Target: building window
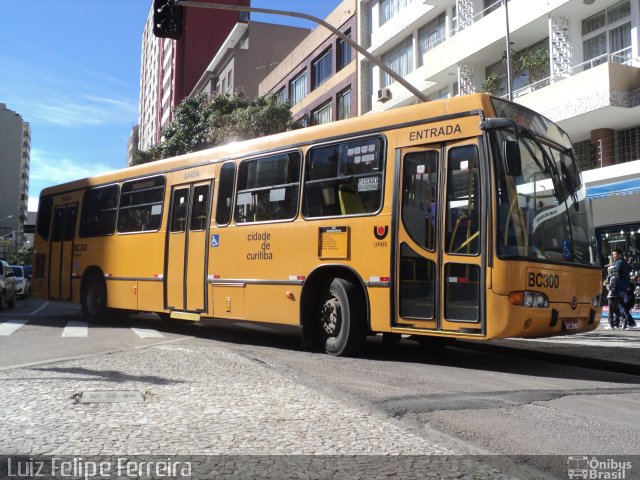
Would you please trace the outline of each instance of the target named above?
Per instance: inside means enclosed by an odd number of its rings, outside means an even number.
[[[387,53],[382,56],[382,60],[385,65],[401,76],[405,76],[414,70],[413,61],[413,43],[411,35],[399,45]],[[395,82],[395,79],[383,71],[382,86],[386,87]]]
[[[332,121],[332,112],[333,114],[332,103],[330,99],[329,101],[324,104],[317,109],[313,111],[311,115],[311,119],[312,125],[317,125],[329,123]]]
[[[446,25],[445,22],[446,17],[444,12],[419,30],[419,38],[420,52],[423,56],[428,51],[435,47],[445,40]]]
[[[604,10],[582,21],[583,53],[585,62],[591,61],[586,69],[609,61],[615,63],[625,63],[631,59],[631,16],[630,1],[624,1]]]
[[[352,60],[352,48],[347,42],[340,38],[338,38],[336,46],[336,54],[337,58],[336,71],[340,70],[349,64]],[[351,39],[351,31],[347,30],[344,34]]]
[[[278,102],[281,103],[286,103],[286,94],[284,86],[282,89],[281,89],[275,94]]]
[[[351,88],[349,87],[348,89],[344,90],[337,95],[337,119],[340,120],[346,119],[351,117]]]
[[[307,79],[306,70],[305,70],[291,81],[290,86],[290,92],[289,96],[291,105],[295,105],[303,99],[307,94]]]
[[[449,87],[446,87],[442,89],[431,94],[427,96],[428,100],[431,101],[444,98],[450,98]]]
[[[229,70],[227,74],[227,89],[225,92],[225,93],[232,94],[233,89],[232,74],[232,70]]]
[[[629,128],[617,132],[617,142],[616,163],[622,163],[636,160],[640,158],[640,126]]]
[[[380,5],[380,20],[379,25],[381,26],[391,19],[393,17],[398,14],[400,10],[401,10],[407,6],[410,0],[381,0]]]
[[[330,48],[320,55],[317,59],[312,62],[312,89],[314,89],[326,82],[332,76],[332,52]]]

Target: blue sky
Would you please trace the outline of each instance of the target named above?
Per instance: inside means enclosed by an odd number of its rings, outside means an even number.
[[[125,167],[128,140],[131,129],[137,123],[138,109],[141,35],[152,0],[0,0],[0,102],[19,114],[30,124],[32,133],[29,201],[29,210],[36,210],[38,193],[46,186]],[[325,18],[341,0],[252,0],[252,7],[298,11]],[[253,20],[312,27],[310,23],[288,17],[253,14]]]

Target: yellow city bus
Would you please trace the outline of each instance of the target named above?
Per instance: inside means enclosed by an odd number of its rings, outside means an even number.
[[[332,355],[357,353],[368,334],[409,335],[425,344],[454,338],[483,339],[550,336],[595,330],[600,320],[601,275],[586,192],[568,136],[556,124],[526,108],[482,93],[440,100],[223,146],[47,188],[41,192],[35,239],[33,291],[39,298],[80,303],[89,319],[116,318],[118,313],[155,312],[164,318],[198,321],[208,318],[242,320],[301,326],[304,345],[319,345]]]

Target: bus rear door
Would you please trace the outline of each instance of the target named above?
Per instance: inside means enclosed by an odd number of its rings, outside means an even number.
[[[480,190],[480,174],[477,142],[473,140],[426,148],[405,148],[400,151],[400,163],[398,171],[401,181],[397,235],[396,286],[396,326],[415,328],[439,332],[484,333],[481,293],[484,286],[480,250],[482,235],[482,218]]]
[[[171,206],[167,233],[164,278],[165,276],[165,309],[199,314],[207,310],[207,302],[206,289],[207,285],[208,235],[208,228],[210,220],[212,181],[204,183],[195,183],[173,186],[171,196]]]
[[[56,206],[54,210],[53,225],[49,251],[48,293],[49,299],[70,300],[72,295],[72,284],[73,242],[77,219],[78,203]]]

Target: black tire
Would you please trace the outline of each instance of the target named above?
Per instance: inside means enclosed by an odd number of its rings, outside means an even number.
[[[325,288],[319,304],[319,333],[322,347],[328,354],[338,356],[352,355],[361,350],[366,338],[366,329],[365,316],[366,312],[364,299],[351,282],[341,278],[334,278]]]
[[[97,275],[90,275],[85,281],[85,283],[82,289],[82,307],[84,314],[89,320],[96,321],[102,321],[106,319],[107,313],[107,296],[106,285],[103,278]]]
[[[5,292],[0,292],[0,311],[2,311],[6,309],[7,307],[5,297]]]

